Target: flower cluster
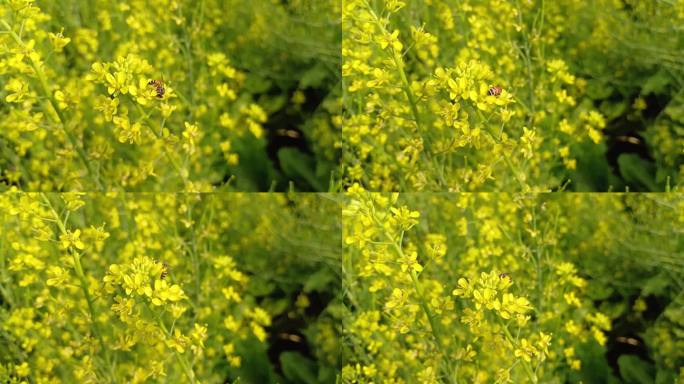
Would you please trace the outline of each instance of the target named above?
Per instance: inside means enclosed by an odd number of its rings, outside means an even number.
[[[183,292],[179,285],[175,284],[170,286],[163,278],[163,272],[165,267],[160,263],[156,262],[149,258],[142,256],[134,259],[131,264],[122,266],[114,264],[109,267],[108,274],[104,277],[105,289],[110,294],[115,292],[117,286],[124,290],[127,296],[142,296],[149,300],[153,305],[159,306],[168,303],[178,302],[185,297]]]
[[[230,5],[213,0],[203,2],[158,0],[150,1],[135,0],[122,5],[103,0],[77,2],[71,5],[84,13],[64,12],[54,4],[23,0],[0,3],[0,98],[3,104],[0,110],[0,185],[32,191],[85,190],[208,191],[227,186],[249,190],[284,189],[290,180],[303,189],[325,189],[339,152],[338,132],[340,107],[334,85],[340,54],[334,51],[340,34],[335,29],[337,6],[334,1],[263,5],[245,0],[230,0]],[[289,157],[279,153],[285,137],[292,140],[284,145],[308,150]],[[310,95],[322,95],[322,100],[306,101]],[[297,49],[302,45],[321,48]],[[288,33],[287,43],[281,38]]]
[[[458,281],[458,287],[452,293],[453,295],[474,300],[476,310],[481,310],[483,307],[489,310],[494,310],[499,317],[506,320],[514,318],[519,325],[525,325],[529,320],[529,316],[525,315],[531,308],[529,301],[523,297],[516,297],[512,294],[505,291],[512,285],[512,280],[504,273],[497,274],[495,271],[488,274],[483,272],[480,277],[474,285],[470,284],[467,279],[461,277]]]
[[[380,1],[354,0],[345,2],[342,15],[343,22],[342,69],[345,114],[343,128],[343,181],[348,188],[356,182],[373,191],[546,191],[559,188],[599,189],[619,188],[640,183],[641,188],[658,189],[663,178],[647,185],[630,177],[632,163],[619,170],[621,178],[602,184],[587,184],[597,166],[605,164],[606,143],[612,147],[615,134],[625,138],[621,120],[640,121],[649,128],[647,135],[668,148],[652,144],[648,150],[665,158],[658,159],[661,172],[676,180],[682,160],[681,142],[671,121],[660,116],[655,122],[646,118],[644,95],[653,90],[645,89],[638,98],[623,100],[612,91],[614,86],[624,95],[639,92],[640,82],[627,89],[607,80],[616,75],[628,83],[654,63],[623,63],[621,55],[611,54],[625,47],[637,47],[641,41],[650,41],[663,47],[654,51],[682,53],[682,45],[664,34],[677,34],[671,20],[657,20],[673,12],[671,5],[631,11],[613,0],[602,0],[590,6],[574,1],[534,2],[476,1]],[[667,94],[668,75],[652,75],[659,94]],[[637,34],[646,25],[662,25],[663,43],[656,39],[660,32]],[[658,14],[638,24],[630,19]],[[661,71],[682,74],[683,70],[681,66]],[[673,108],[681,95],[670,93]],[[640,138],[629,139],[641,146]]]
[[[344,383],[397,382],[439,383],[444,382],[545,382],[590,379],[586,364],[597,364],[596,356],[618,340],[629,339],[616,324],[643,313],[649,307],[645,298],[631,304],[640,282],[628,282],[631,276],[641,276],[665,287],[673,287],[674,282],[662,280],[662,255],[672,254],[682,247],[670,241],[657,245],[646,237],[637,239],[653,247],[628,251],[623,247],[644,229],[639,220],[652,224],[662,216],[669,223],[655,226],[672,235],[672,224],[681,220],[680,195],[652,203],[643,195],[632,196],[626,204],[621,195],[393,194],[369,193],[354,184],[343,209],[343,280],[347,313],[344,319],[346,346],[342,379]],[[671,335],[673,317],[678,312],[676,300],[659,291],[672,306],[658,321],[658,326],[648,326],[651,343]],[[670,376],[679,354],[673,352],[657,366]],[[665,343],[670,351],[682,340],[676,337]],[[604,221],[593,220],[596,209],[604,213]],[[649,252],[653,257],[646,260],[638,252]],[[681,273],[681,263],[675,263],[675,275]],[[616,235],[614,228],[624,228],[624,232]],[[608,362],[600,361],[608,372]]]
[[[276,374],[293,381],[294,372],[277,373],[268,360],[267,347],[278,340],[276,335],[286,335],[308,347],[316,357],[324,381],[333,376],[339,363],[335,303],[332,299],[321,300],[336,293],[334,276],[339,263],[339,248],[315,240],[334,237],[339,228],[335,205],[312,195],[289,199],[282,195],[260,195],[255,199],[242,194],[219,195],[141,194],[56,194],[8,193],[0,195],[0,297],[2,304],[0,311],[0,382],[82,382],[86,383],[107,382],[200,382],[276,380]],[[276,358],[314,364],[308,357],[289,351]],[[290,244],[278,237],[287,234],[306,241],[304,245]],[[327,262],[302,258],[314,250],[327,258]],[[302,229],[298,222],[304,217],[316,226]]]

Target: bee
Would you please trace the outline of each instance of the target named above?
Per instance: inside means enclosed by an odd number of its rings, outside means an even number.
[[[502,273],[500,273],[499,276],[500,279],[508,278],[511,283],[513,281],[509,274],[510,273],[504,272]]]
[[[277,131],[278,135],[294,139],[296,139],[300,138],[300,134],[296,131],[291,129],[278,129]]]
[[[167,263],[163,261],[162,266],[162,270],[160,274],[160,279],[162,280],[166,278],[169,272],[169,267]]]
[[[159,98],[163,98],[165,91],[164,84],[163,80],[159,80],[153,79],[148,82],[148,86],[151,86],[155,88],[156,92],[156,96]]]
[[[640,344],[639,340],[629,337],[617,337],[617,341],[623,343],[629,344],[630,345],[637,346]]]
[[[642,144],[639,138],[631,136],[618,136],[615,138],[619,141],[620,141],[636,145]]]
[[[492,96],[497,96],[501,95],[503,89],[501,87],[497,86],[494,86],[490,87],[487,93],[487,95]]]

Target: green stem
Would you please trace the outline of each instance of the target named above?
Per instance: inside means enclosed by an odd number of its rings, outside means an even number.
[[[195,287],[195,304],[199,307],[201,304],[201,294],[202,294],[200,278],[200,264],[199,259],[197,253],[197,239],[194,224],[190,229],[191,239],[191,243],[187,250],[190,252],[193,266],[194,283]],[[192,222],[192,206],[189,206],[187,213],[187,218],[188,222]],[[195,317],[197,314],[195,312]]]
[[[430,309],[422,287],[415,271],[410,271],[410,277],[414,286],[414,289],[419,299],[419,303],[428,320],[433,337],[444,362],[446,374],[450,383],[457,383],[452,372],[451,363],[446,352],[446,348],[441,338],[438,326],[434,315]],[[386,231],[382,231],[391,243],[396,251],[399,257],[403,259],[405,257],[400,243],[395,239]],[[372,217],[377,225],[384,229],[384,228],[373,212]],[[399,238],[403,239],[403,230]]]
[[[172,349],[175,357],[185,374],[192,384],[196,384],[196,378],[194,372],[191,367],[184,355],[181,355],[176,349]],[[144,304],[148,311],[153,314],[158,324],[167,337],[172,337],[170,332],[164,323],[160,316],[156,315],[156,314],[149,306],[146,301]]]
[[[404,67],[403,60],[399,52],[398,52],[392,47],[388,47],[392,53],[392,59],[398,71],[402,84],[402,88],[409,102],[417,127],[421,132],[421,120],[415,96],[412,91]],[[387,30],[384,26],[368,3],[366,3],[369,11],[375,23],[382,33],[387,35],[391,33]]]
[[[391,51],[391,58],[399,74],[402,85],[402,89],[406,96],[418,131],[420,135],[424,140],[425,148],[423,152],[426,156],[429,163],[428,166],[435,166],[431,152],[432,143],[428,132],[424,132],[418,107],[417,100],[412,90],[404,67],[404,63],[400,52],[396,51],[393,47],[388,47]],[[384,35],[390,34],[378,17],[369,3],[365,0],[365,5],[373,19],[374,22]],[[442,179],[441,182],[446,186],[446,181]]]
[[[528,125],[532,126],[534,125],[535,111],[535,95],[534,76],[532,72],[531,53],[531,44],[528,32],[526,26],[523,29],[523,39],[525,40],[525,44],[521,50],[523,61],[525,65],[528,83],[528,94],[530,114],[528,118]],[[518,22],[521,26],[523,25],[522,10],[518,0],[516,2],[518,12]]]
[[[521,358],[520,360],[522,364],[525,371],[532,383],[537,383],[538,379],[531,368],[530,363]],[[516,341],[511,334],[507,327],[503,322],[502,319],[497,316],[499,322],[509,343],[511,344],[514,349],[517,349]]]
[[[406,73],[404,69],[404,64],[402,59],[399,54],[396,50],[392,49],[393,55],[393,60],[398,70],[403,87],[404,92],[407,97],[419,131],[422,131],[421,124],[421,119],[419,113],[415,96],[412,91]]]
[[[523,191],[526,190],[527,186],[525,182],[521,177],[521,172],[514,166],[509,157],[505,152],[505,148],[503,148],[501,155],[505,163],[513,175]],[[493,141],[499,144],[504,144],[501,140],[496,134],[489,129],[484,130],[490,137]],[[487,120],[484,116],[481,111],[477,110],[478,115],[481,120],[486,121]]]
[[[138,111],[141,115],[146,124],[150,131],[157,140],[162,140],[162,150],[164,154],[176,171],[181,179],[185,188],[187,185],[187,179],[183,171],[173,158],[167,149],[163,137],[155,131],[152,127],[151,120],[139,104],[135,103]]]
[[[536,287],[537,301],[537,309],[541,314],[543,311],[543,281],[542,258],[542,253],[543,249],[542,244],[542,239],[538,239],[535,254],[536,265],[535,265],[537,281]],[[534,233],[537,233],[537,226],[536,213],[533,209],[533,229]],[[541,234],[537,234],[537,236],[541,236]]]
[[[86,299],[91,321],[91,330],[98,340],[106,363],[110,371],[112,382],[116,382],[114,371],[111,361],[109,350],[104,342],[102,335],[102,333],[96,320],[96,312],[93,300],[89,291],[89,285],[81,264],[79,252],[69,249],[68,252],[71,253],[73,259],[75,272],[79,280],[81,289]],[[42,199],[48,207],[61,234],[66,236],[68,233],[64,224],[61,220],[59,215],[54,208],[49,199],[44,193],[40,193]]]
[[[13,284],[10,283],[10,278],[7,273],[4,244],[5,244],[5,236],[7,225],[5,224],[0,239],[0,292],[2,296],[9,305],[10,307],[14,307],[14,301],[12,289]],[[3,286],[6,282],[9,283],[7,287]],[[2,222],[7,223],[3,217]]]

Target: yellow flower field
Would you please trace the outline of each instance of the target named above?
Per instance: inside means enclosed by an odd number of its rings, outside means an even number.
[[[183,1],[167,0],[118,2],[69,0],[61,1],[3,0],[0,4],[0,178],[4,189],[11,187],[33,191],[126,191],[301,190],[327,191],[336,174],[341,107],[335,85],[339,83],[339,4],[333,1],[298,1],[281,4],[277,1],[217,0]]]
[[[684,384],[684,0],[0,0],[0,384],[465,384]]]
[[[344,110],[343,137],[343,172],[346,185],[357,183],[372,191],[548,191],[555,190],[596,191],[619,190],[661,191],[681,184],[684,160],[683,130],[684,48],[684,5],[681,1],[593,0],[429,0],[347,0],[342,10],[342,67]]]

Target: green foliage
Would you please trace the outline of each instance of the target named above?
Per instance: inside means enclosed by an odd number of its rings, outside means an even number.
[[[343,96],[344,111],[342,164],[347,187],[357,183],[370,191],[545,191],[562,189],[580,191],[660,191],[681,186],[684,167],[684,128],[680,112],[684,99],[684,9],[681,1],[556,0],[514,1],[480,0],[451,1],[385,0],[347,0],[342,11]]]
[[[622,355],[618,360],[619,367],[621,376],[626,384],[654,384],[654,369],[652,365],[632,355]]]
[[[345,247],[343,253],[345,320],[343,383],[381,382],[390,377],[400,382],[433,383],[478,382],[538,382],[643,383],[664,382],[684,374],[684,349],[684,266],[682,232],[684,224],[684,197],[680,194],[388,194],[368,193],[359,188],[351,191],[343,215]]]
[[[340,15],[340,4],[335,1],[302,0],[290,1],[209,0],[189,1],[161,0],[124,2],[69,0],[1,0],[0,5],[0,133],[0,184],[3,190],[13,187],[29,191],[186,191],[243,190],[247,191],[288,190],[291,184],[303,191],[326,191],[331,177],[338,178],[336,167],[339,156]],[[295,152],[283,159],[281,152]]]
[[[244,194],[45,194],[9,193],[0,196],[0,382],[173,383],[177,382],[306,383],[332,381],[340,366],[339,345],[339,309],[340,221],[338,203],[322,195]]]

